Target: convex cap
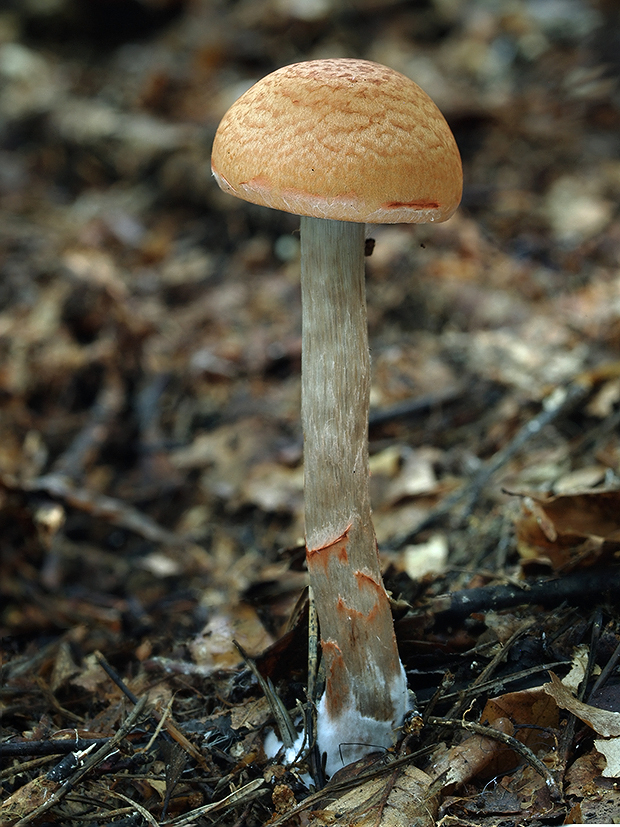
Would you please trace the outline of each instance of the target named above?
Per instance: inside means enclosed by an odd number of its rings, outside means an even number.
[[[221,189],[247,201],[300,215],[364,223],[420,223],[444,221],[452,215],[460,202],[462,191],[461,159],[452,133],[434,101],[409,78],[380,64],[357,59],[328,59],[292,64],[267,75],[240,97],[225,114],[217,130],[212,151],[212,171]]]

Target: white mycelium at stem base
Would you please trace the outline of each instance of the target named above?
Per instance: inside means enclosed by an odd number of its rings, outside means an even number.
[[[304,481],[307,561],[320,623],[322,652],[326,668],[326,689],[318,708],[318,742],[320,753],[326,752],[328,774],[374,749],[391,746],[408,706],[406,679],[398,654],[389,601],[382,582],[370,506],[367,432],[370,384],[370,369],[364,275],[364,224],[301,217],[303,338],[302,351],[302,418],[304,433]]]

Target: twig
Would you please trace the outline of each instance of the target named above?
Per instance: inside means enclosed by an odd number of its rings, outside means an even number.
[[[161,823],[167,827],[185,827],[204,815],[226,808],[237,806],[251,799],[255,798],[264,794],[269,791],[265,787],[265,782],[263,778],[257,778],[247,784],[219,801],[208,804],[170,820]]]
[[[158,723],[162,720],[162,717],[166,718],[164,726],[167,734],[185,750],[207,773],[211,771],[204,757],[200,752],[187,738],[178,728],[174,722],[171,715],[167,716],[167,712],[164,716],[153,708],[150,712],[151,717]],[[137,703],[138,699],[126,685],[100,652],[94,652],[97,660],[104,670],[113,681],[133,703]]]
[[[454,384],[434,393],[430,393],[406,399],[389,407],[373,410],[369,413],[369,427],[373,427],[400,419],[420,414],[447,402],[451,402],[464,393],[465,385]]]
[[[404,766],[417,760],[422,756],[427,754],[431,749],[427,747],[418,751],[394,758],[388,756],[389,760],[385,761],[384,756],[380,757],[370,770],[361,772],[343,779],[332,779],[320,790],[311,794],[293,808],[286,813],[269,822],[269,827],[283,827],[290,822],[294,824],[293,817],[305,810],[322,809],[325,802],[330,799],[335,800],[343,793],[361,786],[366,782],[381,776],[390,774]]]
[[[117,790],[109,789],[108,793],[128,803],[132,809],[138,812],[146,822],[148,824],[152,827],[159,827],[158,821],[143,807],[139,804]]]
[[[137,704],[139,699],[127,686],[118,674],[109,663],[100,651],[95,651],[95,657],[99,664],[114,683],[133,704]]]
[[[49,739],[33,741],[3,742],[0,746],[0,756],[5,757],[38,756],[50,756],[67,754],[76,751],[82,751],[92,746],[102,745],[110,740],[107,736],[99,738],[75,738]]]
[[[454,685],[455,677],[452,673],[448,671],[443,675],[441,683],[437,687],[424,709],[423,716],[423,721],[425,725],[428,721],[428,719],[432,714],[439,701],[444,700],[449,697],[448,690]],[[460,699],[464,696],[461,692],[453,693],[453,698]]]
[[[50,755],[45,755],[22,762],[17,765],[14,763],[0,771],[0,781],[7,778],[19,775],[23,775],[39,767],[51,763],[55,758],[55,754]],[[0,749],[0,757],[8,757],[7,753]]]
[[[507,657],[510,652],[512,645],[534,625],[535,620],[526,620],[519,626],[506,642],[505,644],[500,647],[496,654],[479,674],[473,682],[471,689],[475,689],[480,685],[487,681],[488,677],[493,673],[501,662]],[[448,713],[449,717],[462,715],[467,704],[467,698],[461,697],[453,706]]]
[[[319,630],[318,617],[311,587],[309,587],[308,602],[309,607],[308,622],[308,673],[307,702],[305,718],[305,734],[308,745],[308,753],[307,760],[310,774],[317,789],[321,789],[325,783],[325,778],[316,741],[317,719],[316,705],[317,701],[318,646],[319,642]]]
[[[163,528],[149,517],[121,500],[89,491],[83,488],[77,488],[69,478],[55,472],[27,480],[20,481],[9,474],[0,474],[0,485],[9,490],[31,493],[43,493],[52,498],[62,500],[66,505],[107,521],[111,524],[133,532],[150,541],[172,546],[186,546],[188,541],[184,538]]]
[[[59,500],[65,505],[103,519],[116,526],[133,532],[150,541],[172,546],[185,546],[188,541],[178,535],[163,528],[145,514],[119,499],[90,491],[80,485],[87,464],[98,453],[107,437],[112,422],[120,410],[124,400],[120,379],[115,371],[110,371],[106,382],[91,409],[88,421],[57,460],[50,472],[30,479],[20,480],[8,474],[0,474],[0,485],[10,490],[44,494],[55,500]]]
[[[109,370],[105,382],[89,412],[89,420],[72,441],[68,447],[53,465],[52,473],[61,475],[77,482],[82,478],[86,466],[99,451],[107,438],[110,426],[122,407],[124,399],[121,383],[115,370]]]
[[[434,612],[436,623],[452,623],[475,612],[495,611],[519,605],[542,605],[546,607],[553,607],[565,602],[572,606],[590,605],[593,598],[613,600],[620,589],[620,566],[609,566],[598,569],[577,571],[560,578],[524,582],[522,587],[509,585],[489,586],[467,589],[433,598],[425,609]]]
[[[105,814],[106,824],[115,824],[113,820],[125,815],[133,813],[135,808],[133,807],[127,807],[105,810]],[[88,823],[89,822],[97,822],[98,826],[102,821],[102,815],[100,811],[90,813],[81,813],[79,817],[80,822]],[[73,797],[69,797],[68,801],[73,800]]]
[[[157,722],[156,728],[148,742],[144,748],[144,753],[148,752],[161,733],[162,729],[164,728],[171,711],[175,696],[172,694],[162,714],[158,713],[159,719]]]
[[[603,614],[600,606],[596,606],[593,613],[590,642],[586,667],[576,693],[577,700],[583,703],[592,673],[596,665],[601,633],[603,624]],[[571,749],[574,743],[575,732],[580,721],[572,710],[566,710],[566,717],[557,742],[556,751],[557,760],[565,773],[568,766]]]
[[[398,549],[413,541],[420,532],[433,525],[440,519],[450,513],[454,507],[464,502],[460,520],[465,519],[471,512],[481,493],[493,475],[505,464],[532,438],[561,415],[569,411],[587,395],[591,388],[592,380],[585,376],[580,376],[566,387],[558,387],[542,401],[542,411],[522,427],[509,444],[495,454],[470,481],[465,483],[455,492],[446,498],[419,523],[406,534],[396,538],[390,544],[393,548]]]
[[[490,727],[458,719],[450,719],[431,716],[428,721],[430,725],[443,726],[460,729],[499,741],[508,746],[524,758],[541,776],[544,780],[551,796],[555,800],[562,800],[562,793],[553,774],[545,764],[525,745],[512,736]],[[438,786],[437,793],[441,788],[441,776],[432,783]]]
[[[591,702],[591,699],[594,698],[597,692],[607,681],[613,672],[620,657],[620,642],[619,642],[604,668],[602,670],[593,687],[588,697],[588,702]]]
[[[504,675],[476,684],[476,687],[471,686],[466,689],[447,693],[440,696],[440,700],[446,702],[461,698],[468,699],[473,696],[479,697],[483,694],[487,695],[491,693],[496,693],[501,691],[507,686],[517,681],[523,681],[534,675],[564,666],[570,665],[570,661],[564,660],[540,664],[526,669],[520,670],[509,675]],[[424,711],[426,716],[426,708]]]
[[[146,695],[138,701],[138,702],[114,736],[89,757],[84,762],[58,789],[53,792],[45,802],[17,822],[14,827],[24,827],[54,806],[72,790],[77,783],[112,752],[116,749],[117,744],[131,731],[138,722],[144,711],[147,701]]]
[[[242,647],[237,641],[233,639],[233,643],[241,655],[244,661],[256,678],[268,702],[279,729],[281,741],[284,747],[288,749],[293,747],[298,735],[290,716],[269,678],[265,679],[261,674],[252,659],[247,655]]]

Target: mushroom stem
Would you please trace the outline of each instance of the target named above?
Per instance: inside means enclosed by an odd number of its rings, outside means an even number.
[[[370,506],[367,432],[370,385],[370,375],[364,273],[364,224],[301,216],[301,272],[303,323],[302,358],[302,418],[304,433],[305,519],[308,567],[320,624],[322,649],[326,670],[326,688],[318,709],[318,741],[320,752],[326,752],[328,774],[378,747],[390,746],[407,709],[406,679],[397,648],[388,596],[383,586]]]

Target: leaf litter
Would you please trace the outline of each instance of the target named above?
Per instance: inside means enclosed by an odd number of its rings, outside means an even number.
[[[0,12],[0,571],[2,651],[2,824],[433,825],[611,822],[619,819],[617,734],[618,694],[619,283],[620,237],[616,212],[620,181],[614,143],[619,125],[615,36],[619,21],[613,4],[404,4],[358,2],[345,14],[335,2],[254,2],[71,3],[15,4]],[[308,707],[308,612],[303,548],[302,443],[299,419],[300,321],[296,220],[223,197],[209,178],[209,145],[220,117],[241,89],[279,65],[319,54],[344,54],[379,60],[418,79],[445,112],[462,150],[466,181],[464,205],[451,221],[439,227],[375,227],[367,283],[373,364],[371,436],[373,504],[401,654],[418,706],[394,746],[314,789],[305,755],[293,766],[265,755],[264,740],[279,707],[299,726]]]

